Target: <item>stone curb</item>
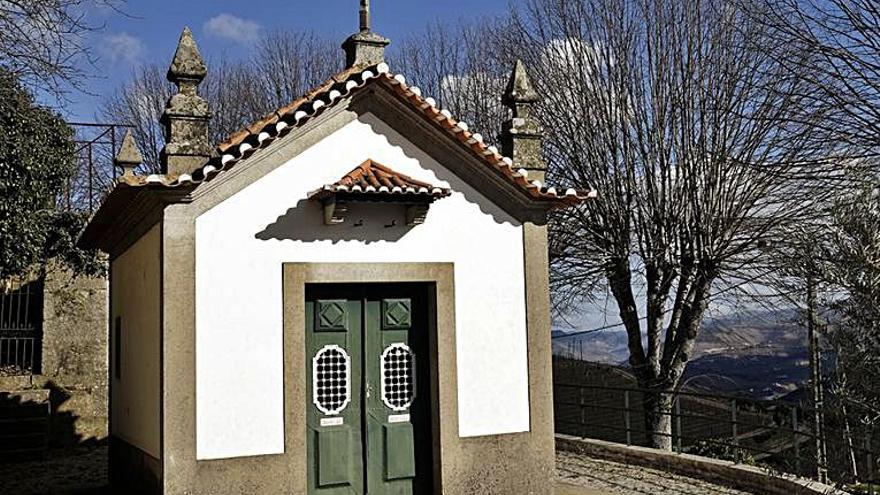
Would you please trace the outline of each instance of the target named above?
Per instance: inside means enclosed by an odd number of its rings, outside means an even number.
[[[645,447],[631,446],[593,439],[585,439],[556,433],[556,446],[558,450],[587,455],[599,459],[661,470],[684,476],[703,480],[758,494],[779,495],[847,495],[847,493],[828,485],[789,475],[776,474],[761,468],[688,454],[679,454]]]
[[[40,389],[21,389],[19,390],[12,390],[8,391],[4,390],[0,391],[0,401],[9,401],[15,403],[48,403],[50,390]]]

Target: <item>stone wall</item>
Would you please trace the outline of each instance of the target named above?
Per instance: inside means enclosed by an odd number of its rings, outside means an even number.
[[[53,270],[47,276],[44,283],[43,339],[42,371],[43,386],[52,390],[53,420],[52,441],[64,444],[92,439],[104,439],[108,433],[108,284],[105,278],[72,277],[68,272]]]
[[[40,389],[48,390],[51,405],[50,446],[63,447],[105,439],[108,434],[108,334],[107,330],[108,312],[108,288],[106,278],[74,277],[64,270],[50,269],[44,279],[42,359],[40,374],[29,376],[0,377],[0,391],[11,391]]]
[[[846,495],[846,493],[833,487],[809,480],[750,466],[695,455],[681,454],[644,447],[630,446],[600,440],[584,439],[562,434],[556,434],[556,450],[580,454],[599,459],[660,470],[725,486],[754,493],[773,495]]]

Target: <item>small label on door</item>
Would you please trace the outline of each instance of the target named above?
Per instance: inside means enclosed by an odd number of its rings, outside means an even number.
[[[394,424],[395,423],[402,423],[410,421],[410,414],[400,414],[398,415],[389,415],[388,418],[388,423]]]
[[[322,418],[320,421],[320,426],[324,427],[333,426],[339,426],[344,424],[344,417],[331,417],[329,418]]]

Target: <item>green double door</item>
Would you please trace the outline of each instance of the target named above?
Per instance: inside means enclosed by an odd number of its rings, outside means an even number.
[[[430,386],[425,288],[416,284],[385,285],[373,284],[351,285],[334,284],[306,286],[306,336],[308,485],[310,494],[403,495],[432,493],[433,473],[430,410]]]

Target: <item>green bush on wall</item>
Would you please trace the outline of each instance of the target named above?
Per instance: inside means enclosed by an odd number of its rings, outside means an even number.
[[[748,450],[730,445],[730,439],[718,439],[714,440],[702,440],[690,446],[683,449],[683,453],[702,456],[721,460],[725,460],[747,465],[756,466],[757,462]]]
[[[86,213],[58,211],[56,201],[76,171],[73,131],[56,112],[35,103],[33,96],[20,83],[16,76],[0,68],[0,241],[0,281],[32,274],[54,258],[78,274],[101,275],[105,266],[93,252],[79,250],[76,246],[76,239],[87,218]]]

